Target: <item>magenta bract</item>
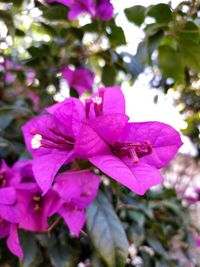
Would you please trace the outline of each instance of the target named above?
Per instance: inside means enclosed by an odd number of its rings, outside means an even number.
[[[74,235],[78,236],[85,222],[85,209],[95,198],[97,194],[100,181],[99,177],[87,171],[71,171],[60,174],[56,179],[56,182],[54,186],[54,189],[58,194],[61,200],[61,204],[57,211],[58,214],[64,219],[70,230]]]
[[[24,135],[28,149],[34,157],[33,170],[38,184],[44,193],[48,191],[56,174],[62,165],[70,162],[77,158],[89,159],[90,162],[109,176],[121,183],[136,193],[142,195],[149,188],[154,185],[161,183],[162,177],[158,170],[166,165],[174,156],[182,144],[179,133],[169,125],[163,123],[157,122],[128,123],[128,118],[125,114],[125,104],[124,97],[119,87],[109,87],[107,88],[100,88],[98,93],[93,95],[84,105],[77,99],[71,98],[46,109],[49,114],[40,116],[28,122],[23,128]]]
[[[111,5],[110,0],[97,0],[99,1],[93,0],[47,0],[47,2],[58,2],[63,4],[69,7],[70,9],[69,13],[68,14],[68,18],[69,20],[73,20],[77,18],[80,14],[85,13],[89,14],[92,17],[107,21],[111,19],[112,18],[114,9],[112,3]]]
[[[82,67],[77,68],[74,70],[73,70],[68,67],[63,67],[62,70],[62,74],[64,78],[67,82],[69,86],[69,87],[74,89],[81,95],[85,92],[91,90],[93,85],[94,79],[94,74],[87,69]]]

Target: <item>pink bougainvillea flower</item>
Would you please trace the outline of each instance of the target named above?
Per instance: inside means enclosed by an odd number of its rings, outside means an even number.
[[[95,96],[95,103],[92,103],[93,105],[94,113],[92,113],[90,109],[92,108],[91,101],[87,102],[89,106],[87,115],[88,119],[87,124],[98,133],[99,138],[102,138],[108,145],[110,149],[105,152],[90,158],[85,150],[87,146],[84,136],[87,135],[87,129],[82,128],[76,142],[76,154],[82,156],[87,155],[90,161],[103,172],[127,187],[134,192],[140,195],[143,195],[147,189],[154,185],[158,184],[162,181],[162,177],[158,170],[166,165],[174,156],[182,144],[179,133],[169,125],[158,122],[126,123],[121,120],[121,124],[117,123],[116,115],[112,109],[112,104],[111,104],[112,116],[107,116],[107,109],[104,109],[107,105],[104,98],[104,91],[100,89],[99,96]],[[92,117],[95,112],[96,118]],[[120,104],[116,107],[120,109]],[[112,102],[112,98],[110,98],[110,103]],[[118,104],[120,102],[118,98]]]
[[[31,120],[22,127],[25,138],[27,148],[34,157],[33,166],[34,177],[42,190],[45,194],[49,190],[56,174],[62,165],[73,161],[75,156],[81,157],[81,145],[80,138],[76,138],[84,128],[85,130],[83,139],[88,140],[87,153],[88,154],[83,156],[92,156],[104,153],[110,148],[103,139],[99,138],[98,134],[88,125],[84,123],[87,119],[87,115],[95,116],[94,112],[88,110],[89,106],[87,105],[84,107],[83,103],[79,100],[74,98],[69,98],[62,102],[54,105],[46,109],[49,114],[41,115]],[[111,87],[104,93],[105,105],[105,109],[108,117],[107,120],[107,128],[111,130],[118,129],[115,135],[119,135],[122,125],[128,121],[127,117],[123,114],[111,114],[114,110],[115,104],[119,104],[119,112],[124,113],[125,108],[123,95],[119,87]],[[111,104],[108,99],[113,96],[115,103]],[[79,148],[76,151],[76,155],[74,148],[75,146]],[[113,123],[112,120],[113,116],[115,117]],[[94,110],[96,106],[94,102]],[[78,144],[75,145],[77,139]],[[96,98],[94,100],[95,103]]]
[[[96,17],[100,18],[99,19],[107,21],[111,19],[112,18],[114,9],[112,3],[111,5],[110,0],[99,0],[101,1],[97,1],[96,6]]]
[[[19,214],[20,218],[19,223],[19,228],[31,231],[36,231],[41,232],[47,229],[48,228],[47,219],[52,206],[54,201],[56,201],[57,197],[57,194],[51,190],[47,191],[49,192],[44,195],[46,196],[42,196],[42,192],[41,190],[36,183],[24,183],[18,188],[17,193],[17,197],[19,208]]]
[[[56,212],[62,217],[72,233],[78,236],[85,223],[85,210],[92,202],[95,198],[97,194],[100,181],[99,177],[94,174],[87,171],[70,171],[61,174],[57,176],[56,181],[54,186],[54,190],[58,193],[60,198],[62,201],[61,205]]]
[[[70,11],[68,13],[68,18],[69,20],[73,20],[77,18],[76,17],[83,13],[87,13],[91,16],[94,16],[95,14],[95,4],[94,0],[47,0],[47,2],[56,2],[61,3],[69,7],[70,9]]]
[[[70,9],[69,13],[68,14],[68,18],[69,20],[73,20],[77,18],[80,14],[85,13],[89,14],[92,17],[96,17],[102,20],[104,20],[106,21],[111,19],[113,15],[113,6],[110,2],[110,0],[62,0],[47,0],[47,2],[58,2],[63,4],[69,7]]]
[[[157,169],[161,168],[167,164],[173,157],[182,144],[179,133],[170,126],[164,123],[156,122],[128,123],[128,117],[124,114],[125,110],[125,106],[124,97],[119,87],[111,87],[109,88],[100,88],[99,92],[86,101],[85,106],[77,99],[70,98],[47,109],[51,115],[44,115],[28,123],[23,129],[25,135],[27,146],[32,154],[38,158],[36,163],[37,167],[34,171],[38,183],[43,190],[49,188],[57,171],[66,161],[66,146],[58,142],[55,137],[50,135],[50,132],[58,132],[59,127],[63,127],[63,131],[59,130],[62,134],[61,136],[73,136],[73,146],[70,151],[74,157],[87,159],[98,168],[109,176],[126,186],[134,192],[141,195],[149,188],[154,185],[158,184],[162,181],[162,177]],[[48,159],[51,164],[47,164],[43,159]],[[41,179],[45,186],[41,187]],[[48,123],[47,118],[50,118],[51,123]],[[52,122],[57,120],[56,125]],[[41,177],[46,177],[43,181]],[[60,155],[60,158],[55,155]]]
[[[36,231],[41,232],[48,228],[47,219],[52,208],[52,206],[57,206],[58,197],[57,193],[51,190],[44,196],[42,196],[42,191],[35,182],[34,175],[32,169],[32,160],[20,160],[13,166],[13,170],[15,170],[19,172],[21,176],[21,183],[17,187],[17,197],[19,216],[19,228],[31,231]]]
[[[74,89],[81,95],[86,91],[90,91],[93,85],[94,79],[94,74],[87,69],[82,67],[79,67],[74,70],[72,70],[68,67],[64,67],[62,70],[62,74],[64,78],[67,82],[69,86],[69,87]]]
[[[100,138],[106,141],[110,148],[107,153],[90,157],[89,160],[102,171],[128,188],[139,195],[143,195],[147,189],[154,185],[158,184],[162,181],[162,177],[158,170],[166,165],[174,156],[182,144],[179,133],[169,125],[158,122],[124,123],[114,128],[107,128],[108,120],[104,110],[104,95],[101,90],[98,97],[96,96],[97,102],[96,107],[94,106],[96,117],[87,121],[89,126],[97,132]],[[83,149],[87,146],[84,143],[84,138],[81,138],[79,146],[81,147],[81,154],[88,153]],[[82,129],[80,136],[85,136],[84,129]],[[116,121],[113,115],[112,122]],[[113,102],[111,98],[109,102]],[[117,130],[119,126],[119,131]]]
[[[14,171],[20,175],[20,182],[16,188],[21,185],[21,183],[26,183],[31,182],[31,183],[35,182],[34,176],[32,168],[32,160],[30,159],[26,159],[24,160],[20,160],[15,163],[12,167],[13,172]]]

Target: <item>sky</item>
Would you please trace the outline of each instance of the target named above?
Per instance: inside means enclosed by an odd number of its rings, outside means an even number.
[[[146,73],[139,76],[139,77],[131,88],[128,83],[124,82],[122,86],[123,91],[125,95],[127,109],[127,113],[130,118],[130,121],[160,121],[169,124],[178,130],[187,126],[186,122],[184,120],[184,116],[179,114],[178,108],[174,106],[172,96],[172,91],[169,91],[169,95],[165,95],[161,92],[157,90],[150,87],[149,82],[151,78],[151,74],[147,70]],[[130,53],[135,54],[139,42],[143,39],[144,35],[143,31],[137,27],[133,24],[128,22],[123,12],[124,8],[140,4],[138,5],[148,6],[152,4],[163,3],[167,3],[170,1],[162,0],[124,0],[122,1],[116,0],[112,2],[114,4],[116,13],[118,13],[117,20],[117,24],[123,28],[125,33],[128,45],[126,47],[120,47],[121,51],[124,51],[124,49]],[[183,153],[188,153],[194,155],[196,152],[194,148],[188,138],[181,136],[184,144],[180,150]],[[173,7],[176,7],[180,0],[172,0],[171,2]],[[158,103],[154,104],[153,100],[155,95],[158,95]]]

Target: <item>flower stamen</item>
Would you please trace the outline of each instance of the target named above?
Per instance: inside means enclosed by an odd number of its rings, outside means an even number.
[[[35,134],[32,139],[31,142],[31,146],[33,149],[37,149],[41,147],[42,143],[41,145],[42,137],[40,134]]]
[[[124,143],[116,142],[112,147],[112,149],[113,153],[119,157],[123,158],[124,157],[130,157],[133,163],[138,163],[140,158],[141,158],[152,153],[152,146],[150,142],[149,141],[145,141],[145,142],[141,144],[139,143]]]

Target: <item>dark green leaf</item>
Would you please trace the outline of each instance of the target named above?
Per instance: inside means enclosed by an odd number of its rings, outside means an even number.
[[[54,267],[66,267],[70,266],[69,263],[69,255],[66,246],[59,243],[55,243],[57,244],[51,245],[48,248],[49,255],[51,262]]]
[[[160,3],[160,4],[150,6],[146,11],[146,15],[155,18],[155,19],[157,22],[158,23],[167,23],[171,21],[172,19],[172,12],[169,6],[170,5]]]
[[[112,47],[115,47],[126,44],[126,41],[123,29],[120,27],[116,26],[112,26],[110,27],[111,29],[111,33],[109,34],[108,35],[110,42]]]
[[[13,3],[16,7],[20,7],[22,5],[23,1],[24,0],[16,0],[12,1]]]
[[[43,22],[41,22],[41,25],[48,34],[54,36],[56,35],[56,31],[55,28]]]
[[[10,112],[2,113],[2,115],[0,111],[0,131],[1,133],[1,130],[5,129],[11,122],[14,118],[15,116],[16,115],[12,112]]]
[[[136,223],[141,227],[143,227],[145,221],[145,217],[143,213],[138,211],[130,211],[132,210],[128,211],[128,215],[131,219],[132,220]]]
[[[15,32],[16,36],[21,37],[22,37],[26,36],[25,32],[19,29],[16,29]]]
[[[152,247],[154,251],[158,254],[163,256],[166,257],[167,253],[166,255],[166,251],[160,242],[156,239],[151,238],[147,238],[147,241],[150,246],[151,247]]]
[[[43,15],[46,19],[53,20],[66,20],[67,22],[67,14],[68,8],[64,6],[58,5],[53,6],[49,7],[49,9],[45,10],[43,14]]]
[[[173,78],[178,81],[183,81],[184,73],[184,67],[180,53],[176,51],[170,47],[165,45],[161,46],[160,46],[158,50],[159,51],[158,60],[158,64],[162,71],[163,71],[163,75],[167,78]]]
[[[107,265],[109,267],[124,267],[128,253],[128,242],[122,225],[109,202],[101,192],[95,201],[89,207],[87,211],[87,226],[88,232],[96,249],[100,255]]]
[[[82,30],[85,32],[98,32],[99,27],[98,22],[97,20],[93,21],[92,23],[86,24],[86,25],[82,27]]]
[[[20,232],[20,243],[22,246],[24,254],[24,258],[22,262],[21,263],[21,267],[34,267],[38,266],[37,261],[36,263],[36,258],[38,250],[36,240],[33,234],[28,232]]]
[[[105,85],[108,86],[114,85],[117,72],[116,71],[115,67],[112,65],[106,65],[103,67],[102,74],[102,80]]]
[[[144,22],[145,16],[145,12],[146,8],[143,6],[139,5],[135,5],[135,6],[128,8],[125,9],[125,13],[129,21],[134,23],[139,26]]]
[[[199,44],[200,36],[200,32],[198,26],[194,23],[190,21],[187,21],[184,26],[180,31],[178,34],[179,38],[181,38],[181,39],[189,42],[191,41],[196,43]]]
[[[198,44],[194,41],[189,41],[186,39],[181,39],[183,38],[179,39],[179,43],[180,51],[182,59],[182,60],[186,66],[192,69],[197,71],[198,73],[200,70],[200,46],[199,42]]]

